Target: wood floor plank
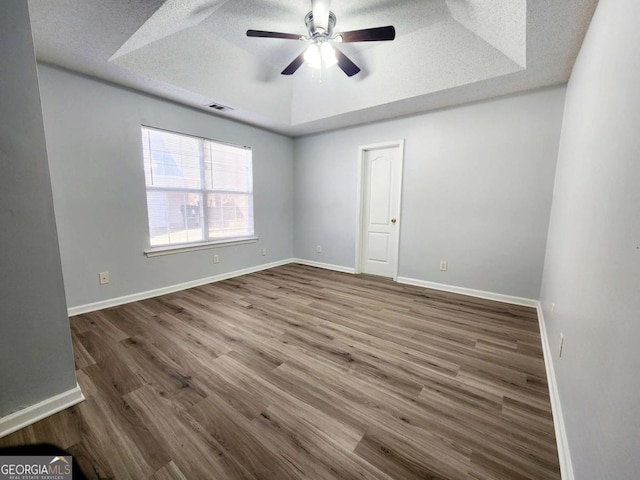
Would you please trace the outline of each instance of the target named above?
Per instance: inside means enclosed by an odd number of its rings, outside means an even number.
[[[72,455],[85,476],[90,480],[113,479],[117,478],[107,463],[108,458],[106,454],[106,449],[102,448],[99,443],[94,443],[95,439],[88,436],[66,450]]]
[[[177,479],[414,479],[560,479],[560,474],[537,316],[535,309],[400,284],[379,277],[347,274],[300,265],[288,265],[71,318],[71,327],[78,380],[87,401],[0,439],[0,447],[48,442],[70,451],[88,478]]]
[[[130,403],[135,412],[149,424],[152,433],[166,451],[170,453],[171,459],[188,478],[252,478],[243,466],[226,453],[220,444],[206,432],[205,428],[190,417],[181,409],[176,409],[174,404],[159,394],[149,386],[145,386],[125,396],[125,400]],[[180,439],[176,443],[173,439]]]
[[[398,435],[394,432],[377,427],[372,426],[354,452],[393,478],[412,479],[439,479],[462,480],[466,478],[469,466],[465,459],[453,458],[440,456],[441,452],[430,451],[420,447],[421,441],[429,445],[434,445],[433,440],[429,438],[425,440],[422,436],[408,434]]]
[[[288,463],[283,461],[280,456],[272,452],[261,442],[259,432],[256,432],[250,420],[238,412],[223,399],[215,394],[213,394],[206,399],[188,409],[189,415],[211,435],[224,449],[231,456],[240,461],[249,474],[255,478],[292,479],[296,478],[295,472],[290,469]]]
[[[96,378],[105,384],[116,389],[119,394],[123,395],[142,386],[143,382],[131,370],[121,355],[121,349],[119,343],[110,341],[98,333],[93,331],[88,331],[77,335],[79,342],[87,351],[92,352],[92,357],[96,359],[95,363],[80,369],[84,371],[91,377]],[[92,376],[89,372],[97,372]]]
[[[178,466],[172,461],[164,466],[153,474],[150,478],[152,480],[188,480],[180,470]]]
[[[117,478],[147,478],[162,465],[170,460],[161,446],[150,432],[145,422],[131,410],[130,404],[113,389],[111,392],[103,390],[104,385],[97,384],[83,371],[78,371],[78,380],[81,384],[87,399],[77,406],[89,427],[82,441],[92,457],[103,457],[103,461]]]
[[[284,411],[275,404],[253,421],[254,425],[258,428],[266,440],[265,445],[275,453],[283,455],[295,470],[297,478],[340,479],[388,479],[384,472],[371,463],[348,451],[339,448],[323,430],[321,426],[313,425],[307,418],[301,417],[289,411]]]
[[[82,343],[77,335],[73,335],[72,338],[74,353],[74,358],[76,369],[82,369],[97,362],[93,359]]]

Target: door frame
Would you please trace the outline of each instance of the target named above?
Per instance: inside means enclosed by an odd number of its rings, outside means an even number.
[[[392,147],[398,147],[399,151],[400,174],[398,177],[397,191],[400,211],[398,215],[398,241],[396,250],[393,254],[395,257],[395,272],[393,272],[393,281],[397,281],[399,265],[400,236],[402,201],[403,168],[404,158],[404,139],[399,140],[384,142],[359,146],[358,152],[357,171],[357,192],[356,215],[355,275],[362,273],[362,256],[364,236],[363,232],[364,224],[363,219],[365,202],[364,197],[366,190],[364,183],[366,179],[365,170],[365,154],[370,151]]]

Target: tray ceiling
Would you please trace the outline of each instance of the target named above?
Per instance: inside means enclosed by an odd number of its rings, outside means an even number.
[[[292,77],[278,73],[306,48],[303,41],[245,37],[247,28],[305,34],[304,15],[312,8],[309,0],[136,0],[28,0],[38,60],[210,111],[209,103],[224,104],[233,110],[213,113],[294,136],[400,116],[565,82],[569,75],[597,0],[421,0],[405,1],[375,0],[333,0],[331,7],[337,18],[336,32],[394,24],[396,31],[395,41],[345,44],[339,47],[363,70],[351,79],[335,66],[318,73],[304,64]]]

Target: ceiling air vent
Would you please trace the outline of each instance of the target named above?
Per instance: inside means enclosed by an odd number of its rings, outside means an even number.
[[[215,103],[213,103],[208,105],[209,108],[219,111],[229,111],[234,109],[232,108],[221,104]]]

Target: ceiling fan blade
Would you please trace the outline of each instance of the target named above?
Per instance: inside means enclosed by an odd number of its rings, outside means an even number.
[[[360,68],[338,49],[334,45],[335,54],[336,52],[337,63],[339,67],[347,76],[351,77],[360,72]]]
[[[275,38],[286,39],[299,40],[302,36],[297,34],[293,34],[276,32],[265,31],[259,30],[247,30],[246,35],[249,37],[258,37]]]
[[[283,75],[291,75],[296,72],[299,67],[304,63],[304,52],[303,52],[292,61],[281,73]]]
[[[342,43],[373,41],[383,41],[394,40],[395,36],[395,28],[392,26],[385,26],[345,32],[339,34],[342,38]]]
[[[316,29],[322,28],[324,33],[327,31],[328,27],[330,7],[330,0],[311,0],[312,6],[313,22]]]

